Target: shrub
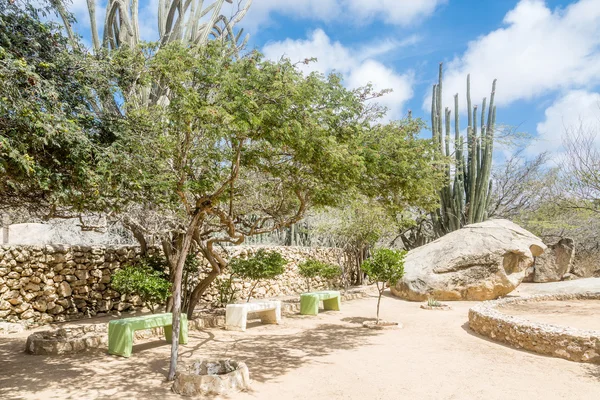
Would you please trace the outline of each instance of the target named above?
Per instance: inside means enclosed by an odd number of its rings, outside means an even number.
[[[370,258],[364,261],[361,268],[366,273],[370,280],[375,282],[379,293],[377,305],[377,324],[379,321],[379,314],[381,298],[386,286],[387,281],[390,285],[394,285],[404,276],[404,258],[407,251],[398,251],[387,249],[377,249]]]
[[[152,256],[139,260],[139,261],[120,270],[113,276],[111,285],[113,289],[122,294],[127,295],[138,295],[146,307],[147,307],[154,313],[157,306],[165,303],[170,295],[171,284],[167,278],[167,274],[162,269],[156,269],[160,264]]]
[[[332,264],[327,263],[323,262],[313,259],[308,259],[298,264],[298,271],[300,275],[306,279],[307,289],[310,292],[310,281],[317,277],[321,277],[325,279],[332,279],[338,277],[341,273],[340,268]]]
[[[240,258],[236,258],[230,261],[231,272],[243,278],[255,281],[248,295],[248,303],[256,286],[262,279],[272,279],[284,272],[287,261],[277,252],[268,252],[263,249],[259,249],[255,255],[244,259]]]

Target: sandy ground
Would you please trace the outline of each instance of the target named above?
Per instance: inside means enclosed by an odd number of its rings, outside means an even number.
[[[285,318],[280,326],[253,323],[245,333],[213,329],[200,332],[190,332],[190,342],[181,349],[181,359],[188,360],[205,357],[225,357],[246,361],[254,384],[252,392],[232,395],[231,399],[395,399],[600,399],[600,365],[581,364],[517,350],[475,335],[467,329],[467,312],[472,302],[453,302],[451,311],[432,311],[419,309],[419,303],[412,303],[386,296],[382,301],[382,316],[386,319],[402,322],[404,329],[380,332],[364,329],[360,323],[374,316],[376,299],[372,298],[343,303],[342,312],[325,312],[316,317],[293,316]],[[170,385],[164,381],[170,348],[163,340],[151,339],[141,341],[134,346],[134,354],[128,359],[111,356],[100,350],[66,357],[31,356],[23,353],[25,335],[0,338],[0,399],[181,399],[170,391]]]
[[[596,330],[600,331],[600,300],[575,300],[571,301],[553,301],[535,302],[524,304],[507,305],[498,310],[503,313],[524,318],[533,322],[544,323],[590,330]]]

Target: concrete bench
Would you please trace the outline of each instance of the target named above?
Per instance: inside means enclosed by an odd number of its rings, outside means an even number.
[[[259,314],[262,323],[275,324],[279,324],[281,320],[281,301],[260,301],[262,302],[257,302],[238,304],[228,304],[226,307],[226,330],[232,330],[245,331],[249,312]]]
[[[319,291],[317,292],[303,293],[300,297],[300,313],[303,315],[318,315],[320,301],[323,301],[323,308],[326,310],[333,310],[338,311],[340,310],[341,296],[339,291]]]
[[[163,313],[110,321],[108,328],[108,340],[109,354],[118,355],[128,357],[132,354],[133,338],[134,331],[163,327],[166,341],[171,342],[172,336],[172,313]],[[179,343],[186,344],[188,339],[188,323],[186,314],[181,314],[180,324]]]

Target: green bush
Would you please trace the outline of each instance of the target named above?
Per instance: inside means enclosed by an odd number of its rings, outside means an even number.
[[[167,278],[165,271],[158,266],[162,265],[156,257],[147,257],[139,261],[120,270],[113,276],[111,284],[112,288],[121,294],[130,295],[139,295],[145,306],[149,308],[153,313],[158,305],[164,304],[170,295],[171,284]]]
[[[404,276],[404,259],[407,251],[399,251],[387,249],[376,249],[371,257],[364,261],[361,266],[362,270],[366,273],[370,280],[375,282],[379,293],[377,308],[377,324],[379,321],[379,311],[381,298],[386,286],[387,281],[391,285],[395,285]]]
[[[278,252],[268,252],[263,249],[259,249],[255,255],[247,258],[246,259],[238,258],[231,260],[229,265],[232,273],[242,278],[256,281],[255,282],[250,291],[247,301],[249,301],[256,286],[262,279],[272,279],[281,274],[285,271],[285,266],[287,262]]]
[[[317,277],[321,277],[325,279],[333,279],[341,275],[341,271],[338,266],[313,259],[308,259],[298,264],[298,271],[300,275],[306,279],[307,289],[310,292],[310,281]]]

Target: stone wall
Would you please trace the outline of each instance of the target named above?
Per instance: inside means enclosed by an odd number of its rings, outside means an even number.
[[[583,293],[581,294],[565,294],[541,295],[519,298],[510,298],[480,303],[469,310],[469,326],[473,331],[499,342],[508,344],[516,348],[520,348],[538,353],[579,362],[600,363],[600,331],[586,330],[532,322],[523,318],[507,315],[501,312],[502,306],[538,301],[583,300],[600,300],[600,293]]]
[[[132,246],[75,246],[61,245],[27,246],[5,245],[0,247],[0,321],[13,322],[21,321],[35,325],[80,318],[115,311],[124,311],[139,305],[139,299],[122,296],[110,287],[111,277],[119,269],[139,256],[139,248]],[[275,280],[262,282],[255,288],[254,298],[272,297],[296,294],[305,291],[305,282],[297,273],[297,263],[309,257],[337,264],[349,263],[341,249],[326,248],[273,247],[265,246],[266,250],[277,250],[289,261],[284,274]],[[234,256],[253,254],[260,246],[241,246],[227,250]],[[216,284],[208,289],[203,300],[209,303],[217,303],[219,291]],[[234,287],[239,290],[239,298],[247,296],[251,283],[234,280]],[[339,286],[341,282],[325,282],[317,279],[312,282],[312,290]]]

